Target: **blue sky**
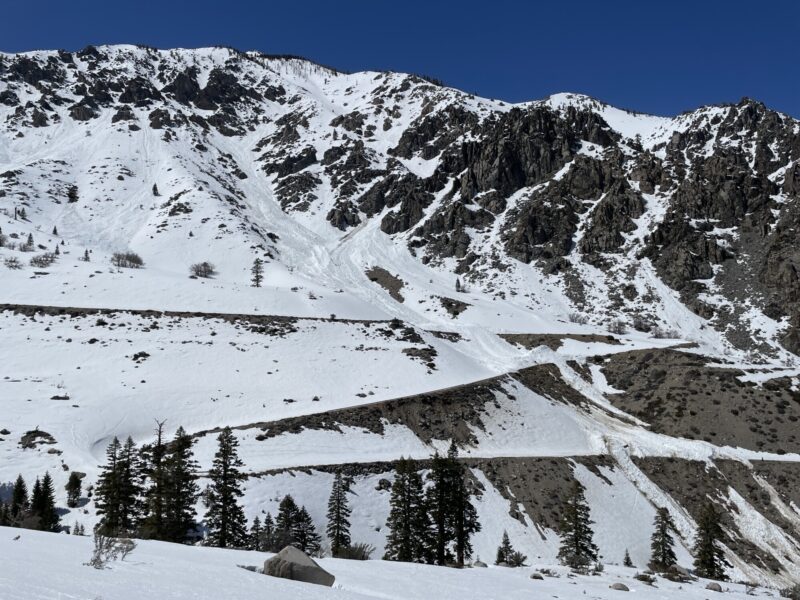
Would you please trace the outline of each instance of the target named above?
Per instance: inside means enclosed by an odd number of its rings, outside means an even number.
[[[93,0],[19,2],[3,2],[0,18],[0,51],[12,52],[44,48],[79,49],[89,44],[138,43],[159,47],[224,45],[273,53],[298,54],[345,70],[384,69],[423,73],[442,79],[445,83],[480,95],[514,101],[539,98],[560,91],[583,92],[621,107],[662,114],[675,114],[707,103],[734,102],[747,95],[771,106],[800,118],[800,2],[780,0],[755,2],[706,0],[684,1],[558,1],[463,0],[458,2],[403,0],[253,1],[225,0],[100,2]]]

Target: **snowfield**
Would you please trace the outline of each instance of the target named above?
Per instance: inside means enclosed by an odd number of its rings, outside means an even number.
[[[531,567],[512,569],[502,567],[476,568],[459,570],[432,566],[376,561],[364,562],[325,558],[317,562],[337,578],[332,588],[279,579],[246,570],[239,566],[261,567],[270,554],[253,552],[191,547],[157,542],[139,541],[135,550],[123,561],[112,562],[106,570],[97,570],[85,565],[91,554],[92,538],[0,528],[0,555],[4,558],[0,574],[0,596],[5,600],[51,600],[66,599],[109,600],[138,600],[142,598],[201,599],[244,598],[258,599],[305,600],[329,598],[347,600],[527,600],[533,597],[552,598],[588,598],[608,600],[626,597],[625,592],[609,589],[613,583],[622,583],[630,589],[630,595],[647,600],[706,600],[715,594],[704,589],[707,581],[703,580],[690,584],[680,584],[659,579],[653,587],[635,580],[636,568],[608,567],[600,576],[571,576],[561,567],[537,563]],[[725,598],[750,598],[742,584],[724,583]],[[556,576],[533,581],[529,575],[538,568],[549,568]],[[755,597],[777,597],[775,592],[761,588],[754,591]],[[31,564],[46,565],[32,574]]]

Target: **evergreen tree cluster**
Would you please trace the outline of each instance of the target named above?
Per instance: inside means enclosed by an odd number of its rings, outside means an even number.
[[[54,484],[48,471],[41,478],[37,477],[29,495],[28,486],[20,473],[17,478],[12,489],[12,494],[9,502],[0,502],[0,526],[7,526],[53,532],[61,531],[60,517],[56,508]]]
[[[508,535],[504,530],[500,546],[497,549],[495,564],[498,565],[513,567],[520,567],[525,566],[525,561],[527,560],[527,556],[513,548]]]
[[[115,437],[106,451],[107,463],[103,466],[95,491],[95,499],[100,520],[97,529],[102,535],[113,537],[138,537],[175,542],[185,542],[191,538],[196,527],[195,503],[198,495],[197,466],[192,453],[192,440],[182,428],[178,429],[172,441],[168,444],[163,440],[163,422],[157,424],[155,443],[139,449],[130,437],[123,444]]]
[[[321,537],[317,532],[312,519],[305,506],[298,506],[291,495],[287,495],[281,500],[277,515],[274,521],[270,512],[266,514],[263,523],[256,516],[251,527],[247,545],[250,550],[277,552],[287,546],[293,546],[311,556],[319,556],[322,550]]]
[[[192,454],[193,439],[180,427],[171,441],[165,442],[162,422],[158,422],[154,443],[138,448],[130,437],[123,444],[115,437],[106,450],[107,459],[94,491],[97,511],[101,518],[96,530],[98,534],[111,537],[138,537],[175,542],[188,542],[196,532],[197,466]],[[472,555],[471,537],[482,529],[471,501],[466,467],[460,462],[454,442],[445,457],[435,453],[424,477],[414,460],[401,458],[395,466],[384,560],[463,566]],[[290,544],[313,557],[322,553],[322,540],[305,506],[299,506],[291,495],[283,496],[275,519],[270,513],[254,519],[249,531],[240,500],[243,495],[242,484],[245,479],[237,450],[238,441],[228,426],[217,436],[218,448],[208,475],[211,482],[205,492],[207,545],[277,552]],[[0,503],[0,526],[13,526],[56,532],[61,530],[51,475],[38,476],[30,492],[22,474],[15,481],[10,499]],[[592,521],[582,485],[575,481],[563,506],[560,527],[559,561],[575,569],[584,569],[598,561],[598,549],[593,540]],[[725,579],[725,569],[730,566],[723,553],[721,515],[710,501],[700,513],[694,548],[695,574],[712,579]],[[371,552],[353,552],[365,544],[352,544],[350,530],[352,479],[337,471],[334,476],[328,504],[326,532],[333,556],[350,557]],[[674,535],[675,525],[666,507],[657,509],[653,527],[650,568],[657,572],[669,572],[677,566]],[[523,566],[527,557],[514,549],[505,531],[494,562],[499,565]],[[72,472],[65,487],[68,507],[77,507],[81,496],[83,474]],[[83,527],[76,522],[72,534],[83,535]],[[629,553],[625,551],[624,566],[634,566]]]
[[[415,463],[410,460],[401,459],[398,463],[390,501],[390,512],[387,524],[389,531],[384,559],[425,563],[443,565],[451,563],[461,566],[472,556],[471,536],[481,530],[476,511],[470,500],[465,467],[458,459],[457,447],[452,443],[446,457],[435,453],[431,460],[431,468],[427,476],[429,484],[426,490]]]
[[[248,533],[246,519],[239,501],[243,494],[242,483],[246,477],[241,471],[242,462],[237,453],[238,441],[228,426],[218,437],[218,446],[209,475],[211,482],[205,494],[207,509],[205,520],[208,531],[206,544],[219,547],[248,548],[255,550],[277,552],[287,545],[291,545],[310,555],[319,555],[321,551],[321,539],[305,506],[298,506],[289,494],[282,499],[275,520],[268,512],[263,522],[256,517]]]

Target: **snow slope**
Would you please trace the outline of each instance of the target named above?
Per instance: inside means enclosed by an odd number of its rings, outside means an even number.
[[[83,564],[91,555],[91,538],[67,536],[0,528],[0,552],[4,558],[0,574],[0,596],[6,600],[50,600],[56,598],[93,598],[99,600],[125,600],[152,597],[181,599],[212,598],[237,598],[301,600],[316,598],[404,600],[475,600],[526,599],[534,596],[564,598],[586,597],[604,600],[618,598],[622,592],[608,588],[613,583],[625,583],[636,597],[655,600],[702,599],[710,597],[703,580],[690,584],[679,584],[660,579],[654,587],[632,579],[636,569],[609,567],[599,576],[568,576],[561,567],[550,567],[557,576],[534,581],[528,577],[534,568],[511,569],[500,567],[458,570],[431,566],[373,561],[367,562],[321,559],[319,564],[337,578],[332,588],[278,579],[243,569],[238,566],[261,566],[270,555],[263,553],[190,547],[156,542],[138,542],[137,548],[123,561],[112,562],[106,570],[97,570]],[[749,598],[742,584],[724,584],[726,598]],[[759,597],[776,597],[776,593],[757,588],[754,593]],[[30,565],[41,565],[33,577]],[[547,566],[536,562],[535,567]]]

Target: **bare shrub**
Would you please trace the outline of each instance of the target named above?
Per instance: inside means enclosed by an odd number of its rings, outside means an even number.
[[[48,267],[54,263],[57,259],[56,254],[49,252],[39,255],[35,256],[30,259],[29,264],[34,267],[40,268],[44,268]]]
[[[636,573],[634,576],[635,579],[644,583],[652,586],[656,582],[656,578],[652,575],[647,573]]]
[[[639,316],[633,317],[632,326],[636,331],[644,332],[648,332],[652,329],[652,325],[647,321],[643,318]]]
[[[340,548],[336,555],[336,558],[340,558],[354,560],[369,560],[371,556],[375,551],[375,547],[366,543],[356,543],[344,548]]]
[[[84,564],[97,569],[104,569],[108,563],[118,560],[123,560],[137,547],[133,540],[126,538],[114,538],[95,532],[94,537],[94,547],[90,561]]]
[[[8,268],[14,270],[18,270],[23,268],[22,264],[17,257],[13,256],[7,257],[4,261],[4,265]]]
[[[651,335],[655,338],[662,339],[675,339],[679,337],[678,333],[675,330],[667,328],[656,327],[651,331]]]
[[[112,255],[111,261],[112,265],[121,268],[141,268],[144,266],[144,262],[140,256],[133,252],[117,252]]]
[[[781,590],[780,593],[781,597],[790,599],[791,600],[800,600],[800,583],[795,585]]]
[[[19,245],[19,250],[23,252],[29,252],[33,251],[34,247],[34,242],[32,234],[29,234],[25,242]]]
[[[216,270],[213,264],[207,261],[202,262],[191,265],[190,270],[191,275],[196,277],[205,278],[210,278],[216,274]]]
[[[587,316],[577,312],[573,312],[568,315],[569,321],[573,323],[580,324],[588,324],[588,318]]]
[[[620,320],[615,320],[609,325],[608,329],[610,333],[619,335],[623,335],[627,332],[627,328],[624,322]]]

